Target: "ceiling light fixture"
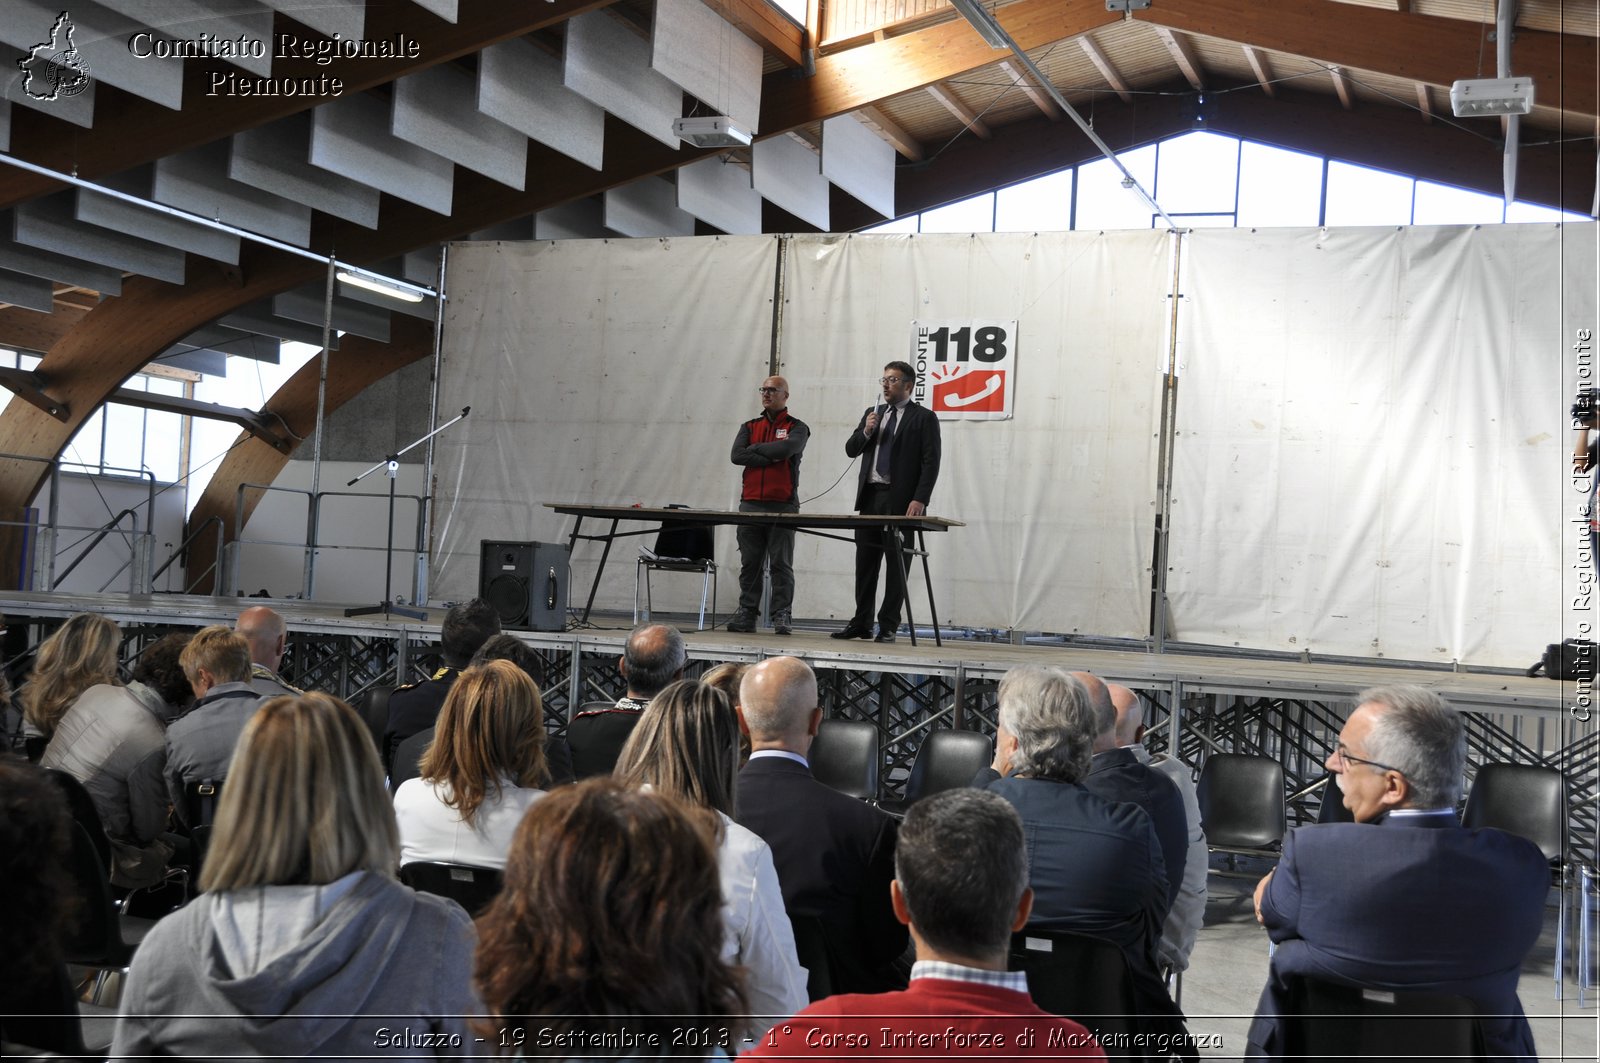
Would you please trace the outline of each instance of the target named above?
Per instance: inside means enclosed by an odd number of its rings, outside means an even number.
[[[420,303],[424,296],[420,291],[396,281],[374,275],[356,271],[347,267],[337,271],[337,279],[345,283],[392,298],[410,303]]]
[[[673,122],[673,133],[687,143],[700,148],[722,148],[750,146],[753,134],[734,123],[732,119],[721,115],[704,116],[679,118]]]
[[[1458,80],[1453,83],[1449,93],[1453,115],[1457,117],[1475,117],[1509,115],[1526,115],[1531,112],[1534,100],[1534,85],[1531,77],[1509,77],[1503,78]]]

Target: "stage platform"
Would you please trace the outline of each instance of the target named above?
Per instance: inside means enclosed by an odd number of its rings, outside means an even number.
[[[1251,657],[1229,653],[1157,653],[1089,645],[1025,644],[957,638],[947,629],[942,647],[925,637],[914,648],[905,637],[891,645],[827,637],[838,626],[799,626],[792,636],[693,630],[694,617],[656,616],[685,631],[693,675],[716,663],[791,654],[807,659],[817,671],[826,715],[871,721],[880,731],[883,797],[898,796],[924,733],[950,726],[993,734],[996,683],[1010,667],[1029,662],[1086,670],[1139,691],[1146,700],[1152,750],[1169,750],[1197,769],[1213,750],[1269,755],[1285,765],[1292,822],[1316,817],[1325,783],[1324,763],[1356,693],[1369,686],[1412,682],[1436,691],[1468,714],[1469,767],[1497,760],[1557,767],[1569,778],[1575,846],[1592,861],[1596,854],[1596,777],[1600,767],[1600,725],[1573,716],[1578,685],[1520,675],[1396,666],[1373,662],[1329,662]],[[284,615],[290,627],[290,650],[283,671],[292,682],[356,699],[374,687],[426,677],[437,664],[437,638],[445,609],[430,609],[427,621],[380,615],[346,617],[344,604],[191,596],[70,595],[3,592],[0,607],[12,627],[31,620],[30,646],[64,617],[83,611],[104,613],[124,625],[129,659],[165,631],[231,622],[248,605],[269,605]],[[630,615],[595,615],[591,625],[558,632],[515,632],[538,652],[548,727],[560,734],[575,710],[588,702],[613,700],[623,692],[615,664],[632,623]]]

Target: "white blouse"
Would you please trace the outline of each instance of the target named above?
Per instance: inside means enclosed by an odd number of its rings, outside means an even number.
[[[722,953],[724,960],[746,967],[748,1000],[754,1035],[763,1032],[772,1024],[792,1016],[807,1005],[807,972],[798,962],[791,924],[787,915],[770,848],[757,835],[723,815],[724,837],[719,854],[719,869],[724,900],[724,916],[727,933]]]
[[[542,790],[518,787],[503,779],[497,797],[492,791],[478,808],[471,826],[464,823],[458,810],[444,803],[450,792],[448,785],[417,778],[405,781],[395,793],[394,802],[401,846],[401,865],[419,861],[455,863],[503,870],[513,835],[528,808],[546,793]]]

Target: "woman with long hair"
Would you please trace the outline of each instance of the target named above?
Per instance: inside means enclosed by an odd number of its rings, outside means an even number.
[[[254,714],[239,738],[199,885],[207,892],[154,926],[134,957],[112,1046],[113,1057],[262,1055],[280,1057],[461,1054],[470,1041],[466,1018],[478,1010],[469,984],[475,935],[468,916],[452,901],[414,892],[395,881],[398,835],[375,749],[364,724],[348,705],[326,694],[271,698]]]
[[[568,1058],[722,1057],[736,1051],[736,1018],[745,1010],[738,972],[720,956],[723,934],[712,816],[664,792],[625,787],[610,778],[599,777],[553,791],[530,810],[515,834],[502,891],[480,919],[475,981],[490,1018],[478,1030],[488,1047],[506,1054]]]
[[[542,703],[538,688],[524,670],[508,660],[494,660],[465,669],[451,687],[441,711],[434,738],[422,756],[419,778],[403,782],[393,798],[401,844],[400,862],[436,861],[502,869],[512,836],[528,808],[545,794],[548,783]]]
[[[757,1033],[807,1005],[806,972],[798,963],[792,929],[785,908],[771,852],[764,840],[732,820],[740,754],[738,717],[723,692],[693,679],[673,683],[653,699],[623,749],[613,775],[622,784],[667,792],[716,814],[719,874],[724,905],[725,935],[723,958],[747,969],[746,989],[754,1021],[748,1029]]]
[[[164,779],[166,702],[147,687],[126,688],[117,678],[120,632],[115,622],[102,615],[85,613],[71,617],[42,643],[22,698],[28,725],[50,739],[40,759],[41,766],[61,769],[78,778],[90,795],[113,850],[112,884],[131,889],[159,883],[174,848],[161,837],[167,826],[169,799]]]

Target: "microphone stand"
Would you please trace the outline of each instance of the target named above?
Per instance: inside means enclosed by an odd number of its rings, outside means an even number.
[[[385,586],[383,600],[377,605],[348,608],[343,613],[347,617],[381,614],[385,616],[398,615],[424,621],[429,618],[426,609],[406,608],[392,602],[392,557],[394,550],[394,522],[397,474],[400,456],[444,431],[469,415],[471,406],[466,406],[458,416],[427,433],[348,481],[347,486],[353,486],[380,468],[385,469],[389,480],[388,529],[385,553]]]

